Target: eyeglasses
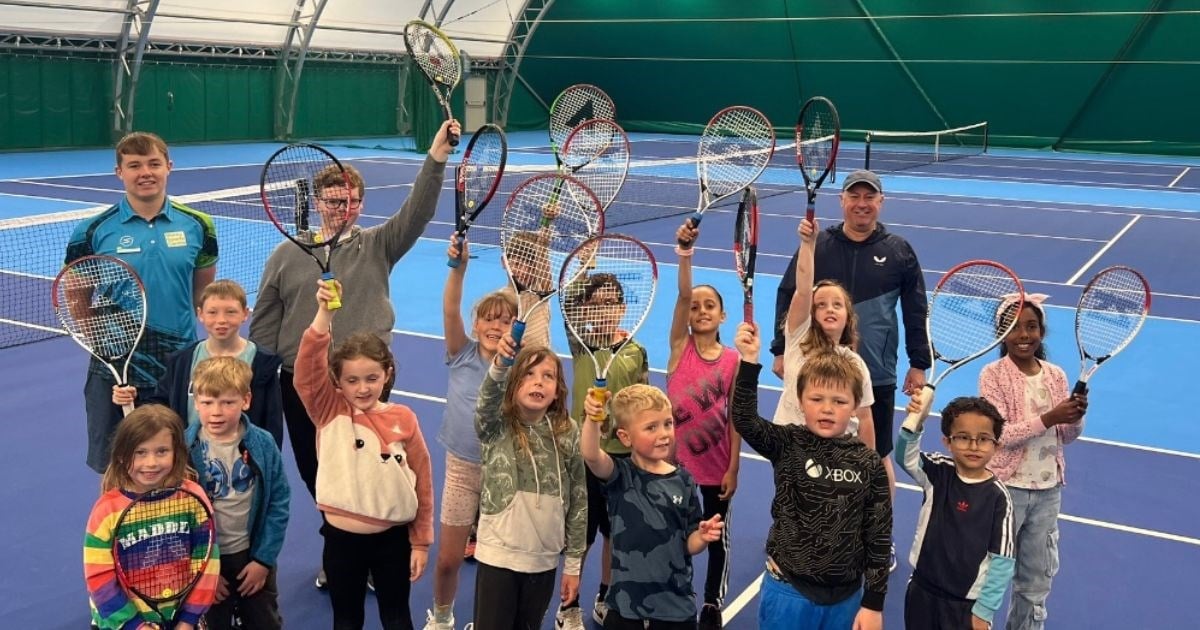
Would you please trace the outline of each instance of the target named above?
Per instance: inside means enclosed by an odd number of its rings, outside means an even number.
[[[339,210],[349,207],[351,209],[358,209],[362,204],[362,199],[352,199],[320,198],[320,200],[323,204],[332,209]]]
[[[987,449],[996,447],[999,442],[996,438],[987,435],[975,437],[963,434],[957,434],[949,437],[949,439],[954,446],[960,448],[977,447],[981,449]]]

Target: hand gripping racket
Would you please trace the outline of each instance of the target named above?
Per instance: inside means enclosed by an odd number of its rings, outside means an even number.
[[[187,597],[204,575],[216,544],[216,534],[211,511],[207,500],[183,488],[176,487],[149,491],[139,496],[121,513],[115,526],[112,549],[118,581],[124,588],[147,604],[160,619],[164,628],[173,628],[178,613],[187,606]]]
[[[815,215],[815,204],[817,191],[832,170],[836,162],[840,139],[840,123],[838,113],[832,102],[824,97],[817,96],[809,99],[802,108],[796,124],[796,141],[797,163],[800,169],[806,186],[807,198],[806,218],[812,221]]]
[[[340,238],[352,223],[362,204],[362,191],[352,184],[349,175],[337,158],[316,144],[290,144],[279,150],[269,158],[261,173],[260,188],[263,205],[270,220],[283,235],[313,257],[322,271],[322,278],[336,295],[329,303],[330,310],[342,307],[331,267],[331,258]]]
[[[505,270],[518,296],[518,314],[511,331],[514,342],[519,346],[530,316],[545,305],[557,291],[552,271],[560,268],[567,256],[588,238],[603,231],[603,213],[594,194],[577,180],[569,176],[547,173],[527,179],[511,194],[500,224],[501,247]],[[526,309],[526,295],[534,302]]]
[[[608,371],[623,347],[630,342],[649,314],[657,283],[657,269],[655,260],[649,249],[637,239],[619,234],[606,234],[586,240],[568,256],[561,269],[558,282],[561,309],[567,329],[588,354],[595,368],[596,380],[588,395],[602,405],[605,401],[605,390]],[[588,420],[602,421],[603,417]]]
[[[706,210],[719,201],[738,192],[755,181],[762,173],[772,156],[775,144],[774,130],[765,116],[756,110],[745,106],[733,106],[718,112],[707,125],[700,139],[697,160],[697,171],[700,187],[697,208],[690,220],[693,227],[699,226]],[[693,244],[680,242],[681,248],[690,248]]]
[[[1086,394],[1089,379],[1101,365],[1124,349],[1139,332],[1149,313],[1151,301],[1150,287],[1143,275],[1130,267],[1114,266],[1098,272],[1088,283],[1082,292],[1076,313],[1075,328],[1076,339],[1081,359],[1080,376],[1073,389],[1073,395]]]
[[[944,275],[930,297],[926,322],[926,328],[935,370],[937,361],[944,363],[947,367],[924,387],[922,393],[922,408],[919,413],[909,415],[904,422],[913,424],[926,415],[933,402],[933,393],[940,382],[957,368],[981,356],[999,344],[1015,326],[1024,300],[1023,286],[1015,274],[1005,266],[992,261],[976,260],[959,264]]]
[[[560,163],[562,170],[578,179],[594,193],[599,201],[602,209],[607,210],[621,189],[628,173],[630,158],[630,145],[625,131],[616,123],[607,119],[594,119],[583,122],[571,131],[564,143],[560,155]]]
[[[485,124],[473,135],[456,170],[455,198],[456,204],[455,229],[459,234],[460,245],[467,232],[497,191],[504,171],[507,155],[507,143],[505,133],[495,125]],[[457,268],[461,261],[457,258],[448,258],[447,265],[452,268]]]
[[[434,26],[420,20],[413,20],[406,24],[404,31],[404,39],[407,52],[414,60],[432,87],[443,112],[444,120],[449,120],[453,117],[451,105],[451,95],[462,78],[462,68],[459,51],[446,34]],[[451,146],[457,146],[460,138],[451,132],[449,139]]]
[[[53,281],[51,292],[53,306],[64,328],[77,343],[104,364],[110,371],[119,386],[127,386],[129,368],[133,354],[145,331],[147,314],[147,301],[145,289],[139,277],[132,267],[120,259],[104,255],[93,255],[76,259],[64,267]],[[122,408],[127,416],[135,407],[130,403]],[[115,366],[120,360],[122,364],[119,372]]]
[[[738,209],[734,225],[734,236],[733,249],[736,271],[744,292],[744,323],[753,323],[753,281],[757,252],[758,230],[758,201],[755,189],[753,185],[745,187]]]
[[[560,170],[563,166],[561,152],[570,133],[583,122],[594,119],[615,120],[615,106],[611,98],[600,88],[589,84],[575,84],[563,90],[551,103],[548,128],[551,147]]]

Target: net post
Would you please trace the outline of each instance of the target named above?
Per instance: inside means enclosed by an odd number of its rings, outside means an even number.
[[[988,121],[984,121],[983,130],[983,153],[987,153],[989,144],[989,126]]]
[[[871,151],[872,133],[868,131],[864,134],[865,150],[864,170],[871,170],[870,160],[871,156]]]

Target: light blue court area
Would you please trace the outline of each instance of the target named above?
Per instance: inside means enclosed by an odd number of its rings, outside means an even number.
[[[1192,366],[1200,340],[1200,322],[1151,318],[1131,345],[1093,376],[1085,437],[1200,454],[1200,424],[1189,420],[1193,411],[1184,393],[1195,390]],[[446,241],[423,237],[401,261],[392,277],[392,294],[397,314],[396,329],[436,337],[443,335],[440,307],[446,273],[445,260]],[[647,347],[652,369],[664,371],[669,351],[668,337],[677,284],[676,265],[660,262],[656,301],[637,338]],[[1080,369],[1074,334],[1074,308],[1051,306],[1048,310],[1047,350],[1051,361],[1063,368],[1072,384]],[[469,264],[463,301],[465,313],[486,292],[505,286],[508,280],[500,265],[497,248],[480,246],[472,250],[475,257]],[[742,292],[733,271],[699,268],[693,272],[695,284],[714,284],[724,297],[728,318],[721,330],[721,338],[729,345],[740,317]],[[979,369],[999,356],[996,350],[954,372],[938,387],[935,408],[940,408],[957,395],[977,395]],[[756,275],[756,320],[764,327],[771,326],[779,275]],[[567,347],[556,301],[552,303],[555,315],[553,346],[560,349]],[[764,329],[761,361],[768,367],[772,359],[768,349],[770,338]],[[781,381],[764,369],[761,384],[780,388]],[[398,357],[399,363],[423,361],[428,357]],[[908,368],[901,349],[900,375]],[[897,406],[903,407],[908,401],[898,394]]]
[[[93,204],[69,200],[9,194],[0,194],[0,220],[24,218],[35,215],[74,210],[80,210],[95,206]]]

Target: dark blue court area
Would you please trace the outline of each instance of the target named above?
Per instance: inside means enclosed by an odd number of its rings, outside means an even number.
[[[1068,447],[1061,531],[1061,564],[1049,602],[1050,628],[1199,628],[1200,613],[1180,596],[1200,580],[1200,507],[1194,488],[1200,473],[1200,429],[1185,395],[1195,387],[1193,373],[1200,336],[1200,166],[1197,160],[992,149],[988,153],[886,173],[882,223],[914,244],[931,289],[943,272],[966,259],[994,259],[1016,270],[1028,290],[1049,294],[1048,355],[1073,379],[1080,369],[1073,335],[1074,305],[1091,275],[1115,263],[1135,267],[1147,277],[1154,291],[1151,317],[1134,343],[1093,377],[1084,438]],[[0,564],[0,627],[83,629],[88,620],[80,554],[85,521],[100,482],[84,464],[85,438],[82,395],[87,354],[58,330],[48,293],[71,228],[83,215],[117,201],[123,188],[112,172],[111,150],[0,154],[0,296],[0,340],[17,340],[0,352],[0,391],[6,392],[7,437],[0,441],[0,539],[9,542]],[[399,366],[393,400],[414,408],[433,455],[436,492],[440,492],[444,460],[436,436],[447,392],[440,311],[446,244],[453,225],[453,188],[448,177],[435,220],[391,276],[397,319],[393,347]],[[659,282],[654,311],[638,337],[648,349],[656,383],[663,384],[671,308],[676,294],[674,230],[696,204],[695,137],[633,134],[633,170],[611,212],[608,229],[645,240],[659,260]],[[217,277],[231,277],[254,292],[264,259],[280,240],[257,201],[260,164],[280,145],[264,144],[173,147],[169,192],[217,220],[221,253]],[[770,466],[746,450],[731,520],[732,563],[725,614],[727,628],[754,629],[772,489]],[[799,242],[795,230],[805,202],[789,148],[783,147],[759,183],[762,217],[755,309],[760,325],[770,326],[778,279]],[[288,628],[324,628],[330,625],[329,603],[311,584],[320,559],[319,517],[285,452],[293,489],[292,516],[279,569],[280,604]],[[422,156],[386,148],[388,139],[355,142],[376,149],[329,147],[363,172],[368,186],[362,224],[376,224],[395,212],[407,195]],[[716,285],[730,308],[740,297],[731,251],[733,205],[710,209],[697,246],[695,281]],[[900,472],[894,531],[901,564],[890,580],[884,627],[902,628],[903,593],[911,568],[907,562],[920,496]],[[464,305],[506,282],[494,247],[502,194],[475,230]],[[818,216],[822,227],[838,222],[840,179],[863,163],[862,145],[844,144],[836,178],[818,194]],[[552,163],[544,133],[520,132],[509,135],[511,169],[549,168]],[[938,400],[975,392],[978,371],[994,354],[951,375],[938,389]],[[413,620],[419,628],[432,601],[432,552],[430,568],[412,591]],[[474,569],[464,566],[456,609],[459,626],[470,620]],[[584,569],[582,599],[587,613],[599,578],[599,550],[593,550]],[[770,416],[782,384],[765,370],[759,404]],[[741,309],[731,309],[721,337],[730,340]],[[555,348],[567,351],[563,331],[556,325]],[[515,170],[501,186],[506,193],[520,181]],[[369,595],[368,627],[379,627]],[[696,576],[703,576],[705,554],[696,557]],[[941,450],[931,434],[925,448]]]

